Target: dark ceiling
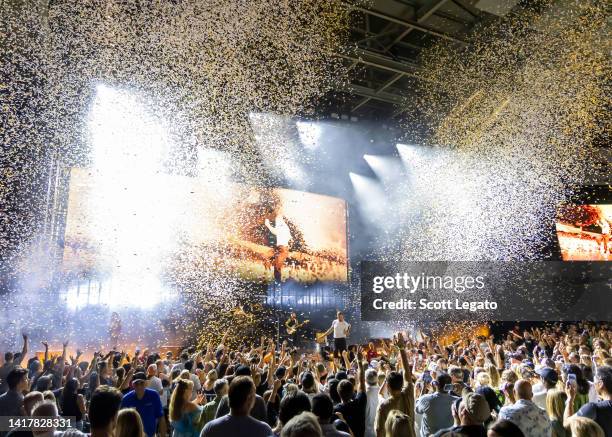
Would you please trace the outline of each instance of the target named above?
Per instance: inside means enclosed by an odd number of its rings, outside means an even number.
[[[350,36],[353,49],[346,53],[340,54],[349,69],[350,82],[337,88],[330,99],[330,106],[324,109],[328,114],[332,112],[346,116],[377,120],[394,120],[401,114],[401,107],[409,100],[416,81],[421,80],[419,58],[423,49],[430,47],[443,39],[460,48],[466,46],[465,39],[477,24],[494,20],[510,12],[520,1],[515,0],[373,0],[362,6],[351,6],[351,22]]]

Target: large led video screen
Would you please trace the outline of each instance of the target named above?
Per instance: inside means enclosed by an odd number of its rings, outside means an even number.
[[[111,181],[92,170],[74,167],[71,172],[63,252],[63,272],[68,275],[84,275],[91,274],[112,276],[118,272],[123,276],[155,275],[166,277],[184,268],[199,268],[248,280],[268,282],[292,280],[305,283],[320,281],[346,282],[348,274],[346,204],[342,199],[316,194],[280,188],[262,188],[211,179],[163,174],[148,178],[128,177]]]
[[[559,209],[556,226],[557,234],[563,260],[574,261],[606,261],[612,259],[612,248],[610,238],[612,219],[612,204],[586,204],[582,205],[570,204],[564,206]]]

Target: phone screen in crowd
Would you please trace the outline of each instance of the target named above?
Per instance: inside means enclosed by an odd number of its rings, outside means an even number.
[[[431,374],[429,370],[427,370],[423,372],[423,376],[422,377],[423,381],[427,383],[431,383],[432,379]]]
[[[451,384],[445,384],[444,389],[444,391],[448,392],[452,392],[454,388],[455,387]]]
[[[575,374],[571,373],[570,372],[567,376],[567,380],[568,384],[576,385],[577,383],[577,379]]]

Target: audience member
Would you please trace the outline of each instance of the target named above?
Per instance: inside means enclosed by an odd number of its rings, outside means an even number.
[[[201,433],[201,437],[227,437],[231,436],[268,437],[272,436],[272,430],[269,425],[250,416],[249,414],[255,403],[255,386],[251,378],[247,376],[236,376],[229,385],[228,398],[230,413],[213,420],[205,425]]]
[[[499,418],[511,421],[517,425],[525,435],[532,437],[549,437],[551,434],[551,424],[545,410],[538,407],[532,400],[533,395],[531,383],[525,379],[521,379],[514,384],[514,391],[516,402],[512,405],[503,406],[499,413]]]
[[[505,336],[460,338],[453,343],[442,337],[406,338],[402,333],[395,335],[392,342],[371,340],[365,353],[359,345],[349,345],[338,358],[308,350],[301,356],[286,344],[263,339],[260,346],[247,346],[246,339],[232,347],[225,336],[216,348],[212,342],[200,350],[190,346],[174,356],[155,352],[94,352],[90,361],[79,360],[81,351],[66,359],[68,342],[64,342],[61,355],[50,356],[46,341],[44,358],[27,357],[27,336],[22,354],[6,354],[7,361],[0,369],[7,392],[0,396],[0,415],[31,415],[48,410],[50,416],[75,418],[74,427],[90,430],[92,437],[108,436],[213,437],[271,436],[275,426],[276,436],[374,437],[403,436],[486,436],[490,436],[567,437],[575,435],[611,435],[612,415],[612,332],[606,324],[545,324],[524,330],[516,327]],[[60,430],[12,430],[10,437],[55,436],[73,437],[82,436],[78,429]]]
[[[145,437],[143,424],[139,414],[135,408],[126,408],[119,411],[117,419],[115,437]]]

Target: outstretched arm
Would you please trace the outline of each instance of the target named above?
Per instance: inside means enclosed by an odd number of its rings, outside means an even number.
[[[329,335],[332,331],[333,333],[334,326],[333,322],[331,326],[327,331],[324,332],[325,336]]]
[[[357,358],[358,369],[359,375],[358,374],[359,380],[359,391],[364,393],[366,392],[365,379],[365,373],[363,363],[363,359],[361,346],[357,346],[356,356]]]
[[[24,359],[28,351],[28,338],[27,334],[23,334],[23,345],[20,357],[19,358],[18,362],[15,363],[19,366]]]
[[[43,341],[41,342],[45,349],[44,355],[44,359],[43,364],[48,360],[48,352],[49,350],[48,343],[47,341]]]
[[[395,339],[395,345],[398,347],[400,355],[402,366],[404,370],[403,375],[405,384],[412,382],[412,373],[410,363],[409,365],[407,354],[405,348],[406,344],[401,332],[398,333]]]

